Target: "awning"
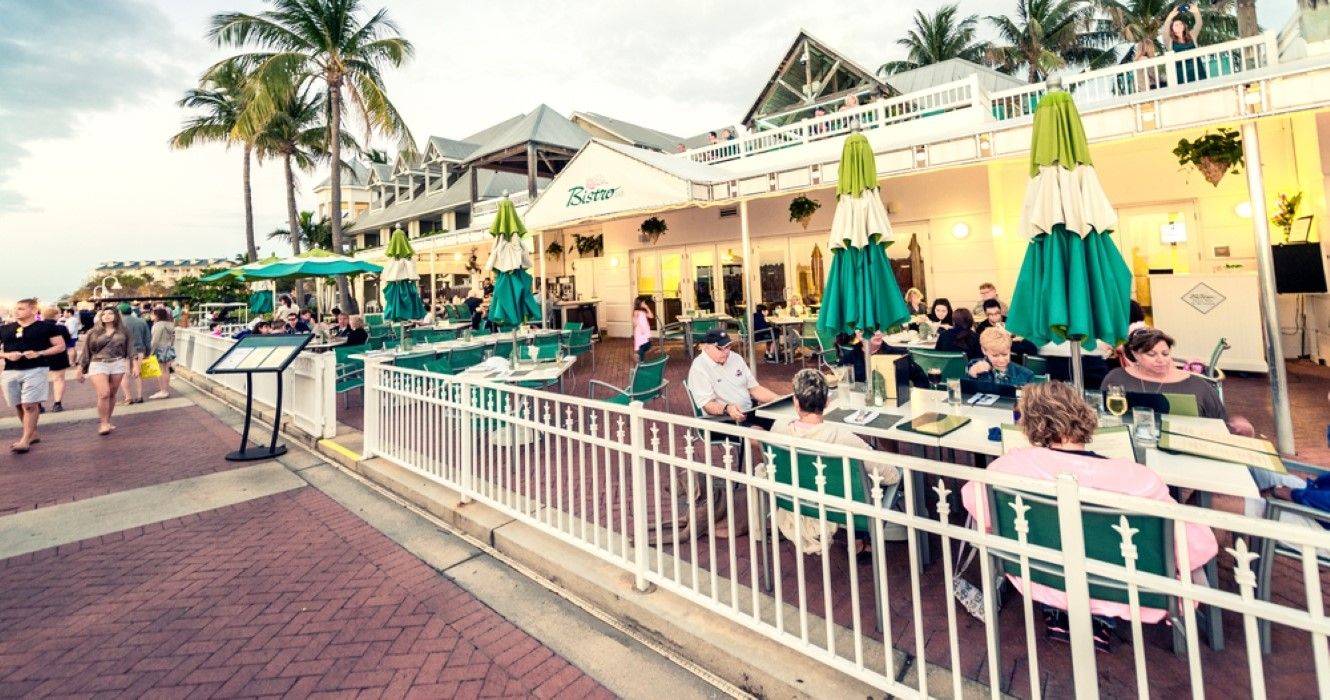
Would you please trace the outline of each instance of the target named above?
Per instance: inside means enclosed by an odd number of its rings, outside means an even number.
[[[733,174],[717,167],[662,153],[593,139],[568,164],[531,206],[525,217],[527,227],[532,230],[547,230],[599,219],[687,206],[710,201],[710,185],[734,179]]]

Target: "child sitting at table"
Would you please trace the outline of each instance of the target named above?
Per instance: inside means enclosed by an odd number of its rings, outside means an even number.
[[[972,379],[980,381],[1012,386],[1023,386],[1033,380],[1035,374],[1025,366],[1011,363],[1012,335],[1002,328],[991,327],[983,331],[979,338],[979,344],[984,357],[970,361],[965,372]]]

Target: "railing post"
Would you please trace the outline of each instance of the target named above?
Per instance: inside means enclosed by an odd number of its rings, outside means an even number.
[[[459,377],[455,376],[450,380],[451,390],[460,391],[457,410],[460,424],[460,458],[458,482],[459,495],[462,503],[470,503],[472,499],[475,437],[474,432],[476,419],[472,414],[472,387]]]
[[[631,483],[635,584],[636,590],[644,592],[648,589],[647,576],[649,563],[648,530],[648,504],[646,470],[643,454],[645,447],[645,435],[643,411],[643,402],[633,401],[629,406],[629,433],[631,449]]]
[[[1056,492],[1060,533],[1064,563],[1063,569],[1070,627],[1073,679],[1077,698],[1099,697],[1090,604],[1084,534],[1078,483],[1070,474],[1062,474],[1056,478]]]
[[[365,378],[362,390],[363,394],[364,428],[364,444],[362,450],[362,459],[372,458],[378,451],[381,430],[380,421],[380,406],[381,366],[376,360],[366,359],[364,363]]]

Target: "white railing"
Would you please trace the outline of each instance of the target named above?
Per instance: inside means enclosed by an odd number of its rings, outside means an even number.
[[[959,696],[974,681],[1022,697],[1178,692],[1184,678],[1194,694],[1266,696],[1266,682],[1293,682],[1279,693],[1330,695],[1330,621],[1324,612],[1324,572],[1316,566],[1316,548],[1330,549],[1330,533],[1316,528],[1082,488],[1070,477],[1041,481],[904,455],[832,445],[644,409],[639,403],[625,407],[465,377],[437,375],[371,362],[365,372],[365,455],[381,457],[459,491],[464,501],[480,501],[631,573],[642,591],[652,584],[897,697]],[[1189,523],[1233,534],[1233,544],[1219,551],[1234,583],[1220,587],[1136,570],[1139,552],[1153,543],[1135,535],[1147,521],[1169,523],[1182,538]],[[780,482],[764,464],[779,449],[888,464],[902,471],[902,506],[893,509],[874,478],[863,503],[828,493],[823,461],[815,490]],[[1070,621],[1070,647],[1047,644],[1026,584],[998,611],[999,552],[1028,580],[1033,565],[1063,568]],[[791,519],[796,541],[810,525],[825,543],[835,514],[849,514],[871,544],[870,566],[860,566],[852,547],[826,549],[821,556],[799,556],[767,523],[783,502],[812,515],[812,520]],[[957,491],[964,482],[1020,492],[1013,505],[1015,540],[963,524]],[[1089,611],[1091,585],[1098,579],[1125,585],[1130,614],[1121,634],[1131,642],[1110,654],[1096,654]],[[1121,510],[1115,534],[1097,531],[1094,537],[1116,537],[1124,564],[1110,563],[1085,556],[1081,508],[1092,505]],[[977,550],[980,625],[965,616],[952,597],[959,546]],[[1056,507],[1054,527],[1065,545],[1059,551],[1030,543],[1026,507],[1040,497]],[[1141,595],[1160,593],[1176,600],[1175,637],[1164,628],[1142,625]],[[693,525],[683,537],[670,523],[717,521],[726,512],[731,530],[745,521],[753,535],[727,539]],[[1303,563],[1254,561],[1259,540],[1280,541],[1303,554]],[[1225,615],[1231,624],[1227,652],[1217,635],[1202,635],[1201,620]],[[1277,567],[1273,595],[1256,587],[1261,567]],[[1275,654],[1261,654],[1260,626],[1271,623]],[[1179,572],[1201,568],[1183,546],[1176,548]],[[1024,658],[1002,658],[1003,638],[1009,650],[1018,638]],[[854,478],[846,461],[837,463],[842,482]],[[904,543],[886,542],[891,529],[904,530]],[[1173,655],[1159,637],[1172,638],[1184,655]],[[901,682],[911,664],[920,670],[911,685]],[[940,562],[926,562],[928,545],[940,552]]]
[[[801,144],[847,134],[857,127],[866,130],[982,105],[977,77],[972,77],[909,94],[874,102],[854,108],[804,120],[778,128],[755,132],[730,140],[683,152],[680,156],[699,162],[710,163],[722,162],[769,152]]]
[[[284,389],[282,410],[283,416],[289,416],[297,427],[316,438],[330,438],[336,436],[336,381],[335,358],[332,353],[317,354],[304,351],[283,374]],[[207,369],[237,341],[227,337],[217,337],[195,329],[179,329],[176,334],[177,363],[204,379],[244,394],[246,381],[241,374],[206,374]],[[276,383],[273,374],[257,374],[254,383],[254,400],[259,405],[272,408],[276,401]]]
[[[502,198],[500,197],[477,202],[472,207],[472,218],[475,219],[487,214],[493,214],[497,211]],[[509,194],[509,198],[515,206],[519,207],[529,202],[530,198],[528,191],[522,191]]]
[[[1278,63],[1277,39],[1273,31],[1259,35],[1178,53],[1167,53],[1162,56],[1107,68],[1062,76],[1063,87],[1073,95],[1079,109],[1113,101],[1124,101],[1135,96],[1167,90],[1175,91],[1209,89],[1207,81],[1268,67]],[[998,122],[1032,115],[1039,100],[1048,90],[1043,82],[990,94],[991,112]]]

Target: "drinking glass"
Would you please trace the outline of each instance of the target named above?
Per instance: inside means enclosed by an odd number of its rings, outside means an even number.
[[[1139,406],[1132,409],[1133,421],[1136,437],[1140,440],[1151,442],[1157,441],[1159,437],[1159,432],[1156,420],[1156,414],[1152,408]]]
[[[837,368],[837,398],[842,407],[848,408],[851,400],[851,385],[853,381],[853,368],[849,366]]]
[[[540,348],[534,344],[527,347],[527,352],[528,356],[531,362],[534,363],[536,362],[539,356]]]
[[[954,406],[959,406],[962,402],[962,397],[961,380],[958,378],[946,379],[947,397],[947,401]]]
[[[1116,385],[1108,386],[1105,402],[1105,406],[1110,413],[1120,419],[1126,414],[1128,408],[1128,404],[1123,387]]]
[[[927,372],[929,382],[932,389],[938,389],[941,384],[942,373],[940,368],[930,368]]]

